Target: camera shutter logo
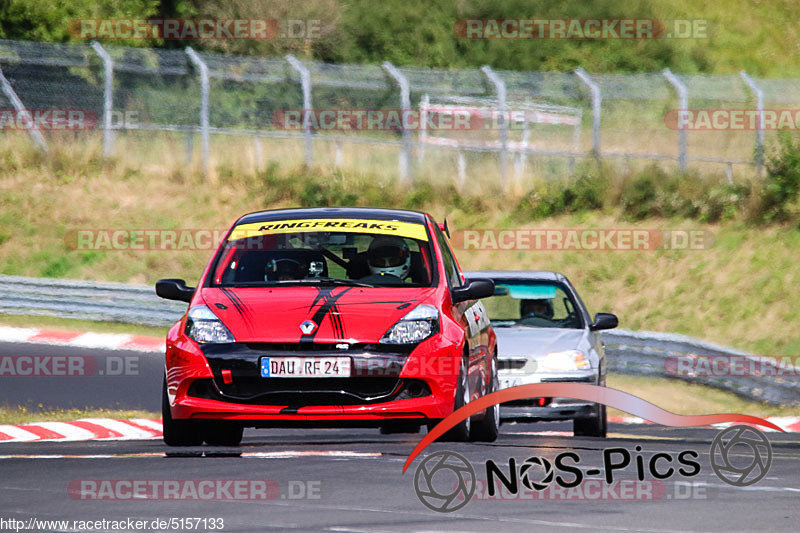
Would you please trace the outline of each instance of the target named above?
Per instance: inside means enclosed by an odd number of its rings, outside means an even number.
[[[469,503],[476,490],[476,476],[473,468],[466,458],[457,453],[449,451],[440,451],[429,455],[420,463],[415,472],[414,485],[418,497],[425,506],[434,511],[445,513],[456,511]]]
[[[524,486],[531,490],[541,491],[545,489],[552,481],[554,477],[554,473],[552,465],[549,460],[542,457],[535,456],[527,458],[520,468],[519,472],[521,480]],[[544,471],[544,474],[540,481],[532,481],[531,468],[535,466],[541,467]]]
[[[712,468],[717,476],[724,482],[734,486],[745,487],[756,483],[765,477],[770,468],[772,461],[772,450],[771,445],[765,434],[753,427],[742,425],[735,425],[720,431],[714,439],[710,449],[710,459]]]

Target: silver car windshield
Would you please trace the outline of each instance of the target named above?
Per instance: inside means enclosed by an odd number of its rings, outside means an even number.
[[[513,280],[495,280],[495,295],[483,301],[495,327],[527,327],[580,329],[582,325],[577,307],[571,296],[560,284]]]

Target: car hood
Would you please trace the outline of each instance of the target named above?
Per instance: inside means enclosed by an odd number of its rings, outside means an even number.
[[[387,330],[416,306],[433,295],[435,288],[374,288],[331,286],[294,286],[290,287],[216,288],[203,288],[201,294],[202,299],[230,330],[237,342],[378,342]],[[314,322],[313,331],[304,333],[299,326],[307,320]]]
[[[498,356],[502,358],[513,356],[542,356],[552,352],[577,349],[586,343],[587,330],[580,329],[540,328],[519,326],[521,327],[494,327],[498,342]]]

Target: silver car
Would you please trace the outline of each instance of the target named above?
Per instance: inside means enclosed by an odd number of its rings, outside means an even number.
[[[493,279],[495,286],[494,296],[483,300],[498,339],[498,359],[500,388],[536,383],[555,382],[578,382],[606,386],[606,360],[600,330],[616,328],[618,321],[617,317],[609,313],[597,313],[593,320],[578,293],[566,277],[559,273],[547,271],[482,271],[465,273],[467,278]],[[606,437],[607,423],[606,406],[567,398],[534,398],[501,404],[501,417],[503,421],[529,422],[543,420],[573,420],[573,431],[576,436]]]

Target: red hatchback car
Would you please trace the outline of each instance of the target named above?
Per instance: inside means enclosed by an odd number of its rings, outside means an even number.
[[[488,280],[465,280],[441,227],[428,214],[398,210],[355,208],[321,208],[265,211],[245,215],[233,224],[194,289],[178,279],[162,279],[155,285],[158,297],[189,302],[186,314],[168,332],[162,406],[164,441],[169,445],[239,445],[244,427],[323,427],[376,426],[384,432],[417,432],[422,425],[431,426],[469,401],[498,389],[496,338],[480,298],[493,295],[493,283]],[[496,440],[500,409],[495,406],[452,429],[447,436],[453,440]]]

